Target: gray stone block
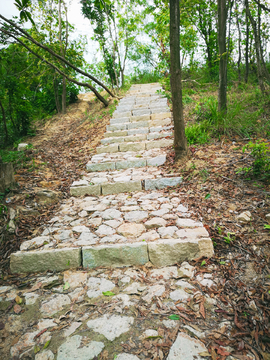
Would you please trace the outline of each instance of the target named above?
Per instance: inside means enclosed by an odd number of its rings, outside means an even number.
[[[163,138],[170,136],[172,136],[172,132],[166,132],[162,133],[152,133],[148,135],[147,136],[147,140],[153,140]]]
[[[149,130],[150,133],[157,132],[159,132],[172,129],[172,128],[171,124],[170,126],[161,126],[151,127]]]
[[[173,178],[168,178],[150,179],[146,179],[145,182],[145,190],[153,190],[166,188],[166,187],[179,185],[182,181],[182,177],[171,177]]]
[[[145,150],[145,143],[143,142],[139,142],[141,143],[129,143],[119,144],[119,151],[123,152],[132,151],[136,152],[137,151]]]
[[[106,162],[102,163],[88,163],[86,166],[86,170],[92,172],[104,171],[109,170],[115,170],[115,163],[113,162]]]
[[[82,261],[81,256],[81,248],[62,248],[64,249],[42,250],[32,251],[26,252],[22,251],[11,254],[10,259],[10,268],[12,273],[21,273],[50,271],[60,271],[81,266]]]
[[[141,115],[137,116],[133,116],[130,118],[130,122],[145,121],[150,120],[150,116],[152,115]]]
[[[101,144],[105,144],[103,145],[109,144],[120,143],[125,141],[124,137],[113,137],[109,138],[101,139]]]
[[[151,106],[151,114],[166,113],[170,112],[170,108],[166,107],[162,107],[161,109],[161,107],[157,108],[154,107],[153,109]]]
[[[136,265],[143,265],[149,261],[147,249],[147,244],[143,243],[135,243],[131,244],[124,244],[106,245],[102,245],[94,247],[88,247],[82,248],[83,268],[94,268],[100,266],[109,266],[118,267]]]
[[[171,117],[171,113],[169,112],[167,112],[165,113],[151,114],[151,120],[160,120],[164,119],[169,118]]]
[[[110,125],[121,124],[130,122],[130,117],[123,117],[121,118],[116,118],[110,119]]]
[[[109,125],[106,126],[106,131],[115,131],[126,130],[127,128],[127,124],[125,123],[121,124]]]
[[[150,115],[151,113],[150,109],[146,108],[142,109],[133,110],[132,113],[133,116]]]
[[[126,111],[124,112],[114,112],[113,117],[115,119],[117,119],[125,117],[130,117],[132,115],[131,111]]]
[[[118,143],[116,144],[104,145],[96,148],[96,152],[97,154],[106,153],[114,153],[119,151],[119,145]]]
[[[121,130],[123,131],[118,131],[108,132],[104,134],[104,138],[117,137],[126,136],[128,135],[128,131],[126,130]]]
[[[172,125],[171,118],[165,118],[167,119],[159,120],[153,120],[149,122],[149,126],[152,127],[163,126],[167,126]]]
[[[146,143],[146,150],[157,148],[160,148],[169,146],[173,145],[173,139],[164,139],[160,140],[154,140],[147,142]]]
[[[146,166],[146,159],[137,159],[135,160],[128,160],[116,162],[116,169],[126,169],[136,167],[142,167]]]
[[[130,129],[145,128],[149,127],[149,123],[151,122],[145,121],[140,121],[136,122],[127,124],[127,127],[130,131]]]
[[[133,130],[128,130],[128,135],[132,135],[143,134],[147,134],[149,133],[149,129],[147,128],[145,128],[141,127],[143,128],[131,129]]]
[[[141,191],[142,190],[142,186],[141,181],[130,181],[126,182],[120,182],[103,184],[102,187],[102,195],[116,194],[120,193],[129,192]]]
[[[124,140],[126,142],[137,142],[146,140],[147,136],[146,134],[137,134],[139,135],[134,135],[125,137]]]
[[[166,155],[161,155],[150,159],[147,159],[147,166],[158,166],[163,165],[166,161]]]
[[[99,196],[100,194],[101,196],[101,187],[98,183],[97,185],[79,186],[71,187],[70,190],[70,194],[73,196],[93,195]]]

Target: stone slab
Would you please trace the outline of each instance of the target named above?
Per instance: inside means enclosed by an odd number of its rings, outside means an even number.
[[[127,192],[140,191],[142,190],[142,186],[141,181],[130,181],[128,182],[123,182],[111,183],[103,184],[102,187],[102,195],[116,194],[119,193]]]
[[[158,166],[163,165],[166,161],[166,155],[161,155],[150,159],[147,159],[147,166]]]
[[[156,133],[153,132],[153,133],[147,135],[147,140],[152,140],[159,139],[167,137],[171,137],[172,136],[172,132]]]
[[[169,118],[161,120],[153,120],[148,123],[150,123],[149,126],[152,127],[163,126],[167,126],[171,125],[171,119]]]
[[[62,249],[47,250],[43,250],[24,252],[22,251],[11,254],[10,259],[10,268],[12,273],[22,273],[50,271],[60,271],[81,266],[81,248],[64,248]]]
[[[173,139],[163,139],[161,140],[155,140],[147,142],[146,143],[146,150],[151,150],[149,149],[158,148],[167,147],[173,145]]]
[[[107,125],[106,127],[106,131],[117,131],[126,130],[127,128],[127,124],[125,123],[121,124]]]
[[[123,137],[113,137],[109,138],[101,139],[101,144],[105,145],[109,144],[120,143],[125,141],[125,138]]]
[[[130,117],[131,115],[131,111],[127,111],[123,112],[114,112],[113,117],[115,119],[126,117]]]
[[[113,162],[106,162],[102,163],[88,163],[86,166],[86,170],[92,172],[96,172],[110,170],[115,170],[115,163]]]
[[[81,186],[75,187],[71,187],[70,190],[70,194],[73,196],[93,195],[97,196],[101,195],[101,186],[98,184],[96,185]]]
[[[128,130],[128,135],[146,134],[150,133],[149,132],[149,129],[147,128],[141,127],[143,128],[140,128]]]
[[[130,122],[130,117],[123,117],[121,118],[116,118],[110,119],[110,125],[121,124]]]
[[[128,131],[124,130],[120,131],[114,131],[105,133],[104,136],[105,138],[116,137],[126,136],[128,135]]]
[[[163,113],[151,114],[151,120],[162,120],[168,118],[172,117],[171,116],[171,113],[170,112],[167,112]]]
[[[132,116],[130,119],[130,122],[145,121],[150,120],[150,116],[152,115],[140,115],[136,116]]]
[[[181,359],[186,360],[195,360],[193,359],[202,360],[206,358],[204,356],[200,356],[201,353],[208,353],[208,351],[204,344],[200,341],[191,337],[185,333],[180,332],[177,337],[169,352],[169,354],[167,358],[167,360],[177,360]]]
[[[92,268],[100,266],[109,266],[118,267],[136,265],[142,265],[148,262],[149,258],[148,259],[147,243],[135,243],[131,244],[125,244],[103,245],[98,246],[94,247],[88,247],[82,248],[83,268]]]
[[[150,122],[148,121],[139,121],[137,122],[129,123],[127,124],[127,128],[128,130],[133,129],[141,128],[145,128],[149,127]]]
[[[153,265],[158,267],[172,265],[177,263],[181,263],[188,260],[193,260],[202,256],[209,257],[213,256],[214,252],[213,249],[213,245],[211,239],[197,239],[193,240],[189,239],[166,239],[158,240],[154,242],[149,242],[148,244],[149,258]]]
[[[146,166],[146,159],[141,159],[139,158],[135,160],[129,160],[116,162],[115,167],[116,165],[116,169],[126,169],[136,167],[142,167]]]
[[[132,151],[136,152],[137,151],[145,150],[145,142],[142,142],[138,143],[124,143],[119,144],[119,151],[123,152]]]
[[[137,135],[133,135],[125,137],[124,136],[124,141],[127,142],[135,142],[142,141],[146,140],[147,136],[146,134],[139,134]]]
[[[105,145],[96,148],[96,152],[97,154],[106,153],[111,153],[118,152],[119,150],[119,144],[117,143],[115,144],[106,145],[104,146]]]
[[[145,189],[146,190],[152,190],[161,189],[165,188],[169,186],[174,186],[179,185],[182,181],[182,177],[171,177],[173,178],[169,178],[151,179],[146,179],[144,183]]]

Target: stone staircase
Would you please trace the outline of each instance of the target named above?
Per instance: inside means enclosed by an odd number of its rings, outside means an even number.
[[[70,190],[72,197],[64,202],[55,217],[43,226],[41,236],[23,242],[19,251],[11,255],[10,262],[11,272],[34,272],[50,270],[59,271],[77,267],[94,268],[101,266],[119,267],[145,264],[150,261],[154,266],[167,266],[204,256],[209,257],[213,256],[213,245],[208,233],[201,222],[196,218],[196,214],[189,212],[188,207],[173,191],[164,193],[162,189],[180,184],[183,179],[179,176],[166,176],[158,167],[166,162],[166,147],[172,145],[172,120],[166,99],[156,93],[160,88],[159,84],[134,85],[125,98],[121,100],[118,107],[111,120],[101,145],[86,167],[90,173],[82,179],[73,183]]]
[[[166,162],[166,151],[163,149],[173,144],[172,133],[173,128],[172,123],[172,116],[169,108],[167,104],[167,99],[157,94],[157,90],[162,90],[159,84],[148,84],[146,85],[134,85],[127,94],[125,98],[121,99],[101,142],[101,146],[97,148],[97,154],[93,156],[85,168],[91,173],[79,181],[74,182],[71,187],[70,191],[72,196],[93,195],[104,195],[145,190],[161,189],[170,186],[174,186],[180,184],[182,180],[179,176],[170,177],[162,176],[157,167]]]

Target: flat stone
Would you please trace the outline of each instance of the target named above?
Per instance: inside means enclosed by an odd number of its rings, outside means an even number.
[[[39,331],[52,327],[56,326],[56,322],[55,324],[54,319],[42,319],[42,320],[38,322],[37,327]]]
[[[158,284],[156,285],[150,286],[147,293],[142,299],[148,303],[150,303],[153,297],[156,296],[160,296],[164,293],[165,289],[165,286],[163,285]]]
[[[166,279],[177,278],[178,276],[178,270],[176,266],[171,266],[167,267],[158,269],[155,269],[151,271],[151,277],[154,278],[162,278]]]
[[[145,286],[138,282],[133,282],[132,284],[123,290],[126,293],[130,295],[134,295],[139,294],[147,288],[147,286]]]
[[[147,218],[148,216],[148,212],[144,211],[129,211],[131,212],[127,212],[124,216],[125,220],[131,222],[140,222]]]
[[[86,170],[92,172],[99,172],[109,170],[115,170],[115,163],[113,162],[95,163],[91,163],[91,162],[86,165]],[[97,186],[99,185],[94,185]]]
[[[115,230],[109,226],[105,225],[101,224],[103,225],[100,225],[98,229],[96,230],[96,234],[98,234],[100,236],[104,236],[113,235],[115,232]]]
[[[25,296],[25,304],[27,305],[31,305],[35,304],[36,301],[39,297],[40,296],[36,293],[29,292],[31,293],[27,293],[23,296]]]
[[[126,130],[127,128],[127,124],[124,123],[122,124],[107,125],[106,127],[106,130],[109,131],[115,131]]]
[[[53,270],[60,271],[81,266],[81,249],[73,248],[64,248],[62,249],[44,250],[24,252],[20,252],[12,253],[10,257],[10,269],[12,273],[16,273],[41,272],[49,270]]]
[[[127,111],[119,112],[115,111],[117,112],[114,112],[113,117],[113,119],[121,119],[122,121],[123,117],[127,118],[131,116],[131,114],[132,116],[131,111]],[[111,122],[112,124],[112,121]]]
[[[79,225],[72,228],[73,233],[74,232],[79,233],[86,232],[90,232],[89,228],[83,225]]]
[[[91,183],[96,184],[102,184],[108,182],[108,178],[104,177],[95,177],[91,179]]]
[[[176,327],[177,325],[178,327],[179,322],[174,320],[163,320],[162,322],[165,326],[166,327],[171,329]]]
[[[28,145],[27,143],[20,143],[19,145],[18,143],[17,150],[18,151],[22,151],[26,149]]]
[[[194,239],[202,237],[208,237],[209,235],[207,231],[204,227],[197,227],[195,228],[187,228],[181,229],[176,231],[176,235],[178,238],[189,239]]]
[[[103,237],[100,241],[100,243],[111,243],[122,242],[126,242],[127,240],[126,238],[120,235],[115,234],[113,235]]]
[[[67,339],[66,342],[61,345],[58,349],[57,360],[72,360],[76,359],[81,360],[89,360],[93,359],[99,355],[105,346],[102,342],[92,341],[88,344],[86,346],[82,346],[82,336],[78,335],[74,335],[73,337]]]
[[[174,301],[180,301],[184,302],[188,300],[191,296],[192,295],[188,293],[183,289],[178,289],[176,290],[171,292],[170,294],[170,298]]]
[[[166,161],[166,155],[161,155],[150,159],[147,159],[147,166],[158,166],[163,165]]]
[[[178,227],[189,228],[203,227],[203,224],[200,222],[195,221],[191,219],[185,219],[179,218],[176,222],[176,224]]]
[[[121,176],[115,177],[112,179],[116,182],[129,182],[131,179],[131,175],[127,175],[129,176]]]
[[[111,266],[116,267],[136,265],[143,265],[149,261],[147,249],[147,244],[143,243],[134,243],[128,244],[124,243],[126,244],[102,245],[91,247],[86,247],[82,248],[83,263],[83,267],[86,268],[86,267],[93,268],[99,266]]]
[[[27,241],[25,241],[21,244],[20,249],[22,251],[33,249],[40,247],[51,242],[51,237],[49,236],[39,236]]]
[[[151,120],[162,120],[168,118],[172,117],[171,116],[171,113],[170,112],[167,112],[163,113],[151,114]]]
[[[128,130],[132,129],[143,128],[147,128],[149,126],[149,122],[147,121],[138,121],[131,123],[127,124],[127,126]]]
[[[42,351],[42,352],[35,355],[35,360],[54,360],[54,355],[52,351],[50,350],[44,350],[46,351]]]
[[[88,185],[88,181],[86,180],[80,180],[78,181],[74,181],[71,186],[73,187],[80,186],[86,186]]]
[[[143,128],[140,128],[128,130],[128,135],[144,134],[148,134],[149,133],[149,129],[147,127],[145,128],[141,127]]]
[[[130,117],[121,117],[123,118],[118,118],[110,119],[110,125],[121,124],[130,122]]]
[[[172,238],[175,233],[178,229],[176,226],[169,226],[167,227],[160,227],[158,230],[158,232],[162,238],[166,238],[168,239]]]
[[[119,144],[119,151],[123,152],[132,151],[136,152],[138,151],[145,150],[145,144],[144,142],[140,142],[138,143],[123,143]]]
[[[78,271],[74,271],[68,270],[64,272],[64,283],[68,282],[69,285],[71,289],[80,286],[85,286],[87,279],[87,274],[86,272]]]
[[[91,213],[92,212],[99,211],[103,211],[108,207],[104,204],[95,204],[97,205],[92,205],[84,207],[82,208],[86,211]]]
[[[128,131],[114,131],[112,132],[108,132],[104,134],[105,139],[106,138],[111,137],[117,137],[128,136]]]
[[[116,228],[120,226],[122,222],[122,220],[123,219],[119,219],[117,220],[111,220],[105,221],[105,225],[107,225],[115,229]],[[120,220],[121,220],[121,221],[117,221]]]
[[[142,187],[141,181],[130,181],[128,182],[119,182],[110,184],[110,183],[102,185],[102,193],[103,195],[116,194],[126,192],[130,192],[141,191]]]
[[[145,226],[141,224],[131,223],[125,223],[120,226],[117,231],[118,231],[118,233],[128,238],[135,238],[141,235],[146,230]]]
[[[140,115],[132,116],[130,119],[131,122],[138,122],[150,120],[150,116],[152,115],[149,114],[147,115]]]
[[[74,333],[82,324],[81,322],[72,322],[74,323],[70,323],[72,324],[67,328],[66,329],[64,332],[64,336],[67,337]]]
[[[71,303],[70,299],[68,295],[60,294],[58,295],[53,295],[51,299],[51,300],[44,302],[41,305],[40,310],[42,314],[47,316],[51,316],[56,313],[62,310],[65,306],[70,304]]]
[[[122,354],[118,354],[114,359],[115,360],[141,360],[135,355],[124,353],[120,353]]]
[[[98,183],[97,185],[92,185],[75,187],[71,187],[70,190],[70,194],[73,196],[78,196],[91,195],[95,195],[97,196],[101,194],[101,187]],[[97,165],[99,164],[95,164],[93,165]]]
[[[208,351],[204,344],[198,340],[192,338],[186,334],[184,333],[178,333],[177,339],[176,340],[172,346],[170,350],[168,355],[167,360],[180,360],[178,359],[192,360],[196,359],[201,360],[205,359],[205,357],[198,355],[201,353],[207,353]]]
[[[169,118],[165,118],[167,119],[157,120],[152,120],[149,122],[149,126],[152,127],[162,126],[162,127],[166,126],[170,126],[171,124],[171,119]]]
[[[80,236],[77,241],[74,242],[74,245],[81,246],[93,245],[94,244],[97,242],[98,238],[97,236],[89,231],[85,232],[82,232]]]
[[[116,137],[112,137],[110,138],[106,138],[101,140],[101,144],[105,145],[109,144],[113,144],[118,143],[116,144],[122,143],[126,140],[125,139],[124,137],[120,137],[114,138]]]
[[[116,169],[125,169],[137,167],[145,167],[146,165],[146,159],[139,159],[141,158],[134,160],[129,160],[116,162],[115,167],[116,165]]]
[[[246,212],[243,212],[239,215],[236,217],[237,221],[244,224],[245,223],[247,223],[251,221],[252,217],[251,213],[248,211],[244,211]]]
[[[181,204],[175,209],[179,212],[186,213],[188,210],[189,209]]]
[[[119,144],[117,143],[114,144],[104,145],[96,148],[96,152],[97,154],[108,153],[114,153],[119,151]]]
[[[122,213],[118,210],[113,208],[105,210],[102,214],[102,218],[105,220],[109,220],[122,218],[121,217]]]
[[[134,322],[134,318],[133,317],[121,316],[114,315],[110,316],[106,314],[101,317],[91,320],[87,322],[87,326],[95,331],[105,336],[108,340],[112,341],[124,333],[128,332],[129,331],[131,326]]]
[[[181,263],[186,260],[192,260],[199,257],[203,256],[210,257],[214,254],[212,241],[209,237],[208,239],[187,240],[185,239],[164,239],[153,242],[148,243],[149,258],[153,265],[158,266],[165,266],[172,265],[177,263]]]
[[[158,335],[159,335],[157,331],[152,329],[147,329],[147,331],[146,329],[140,337],[140,340],[144,340],[148,338],[158,337]]]
[[[146,109],[143,109],[133,110],[132,113],[133,116],[148,115],[152,114],[151,113],[150,109],[144,108]]]
[[[145,224],[144,224],[147,229],[157,228],[161,227],[165,227],[167,223],[167,221],[162,218],[158,217],[155,217],[150,220],[146,221]]]
[[[114,283],[106,279],[102,278],[91,277],[88,279],[87,286],[88,287],[87,296],[90,298],[95,298],[102,295],[103,292],[110,291],[113,289],[114,289],[115,285]]]
[[[19,355],[26,349],[30,347],[34,347],[35,343],[34,337],[38,334],[38,331],[37,331],[29,333],[29,332],[22,335],[17,343],[10,348],[10,354],[12,359],[13,359],[19,358]]]
[[[195,270],[195,267],[191,266],[188,262],[183,262],[181,265],[180,269],[179,267],[179,275],[182,277],[193,278]]]
[[[165,188],[169,186],[174,186],[179,185],[182,181],[182,177],[174,177],[172,178],[162,178],[153,180],[149,179],[146,179],[145,182],[145,190],[152,190],[161,189]]]

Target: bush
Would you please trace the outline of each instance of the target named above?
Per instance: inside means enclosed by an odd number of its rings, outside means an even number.
[[[203,124],[194,124],[185,128],[185,132],[188,144],[192,145],[193,144],[204,144],[208,142],[209,140],[209,135],[207,130],[206,129],[206,125],[205,123]]]

